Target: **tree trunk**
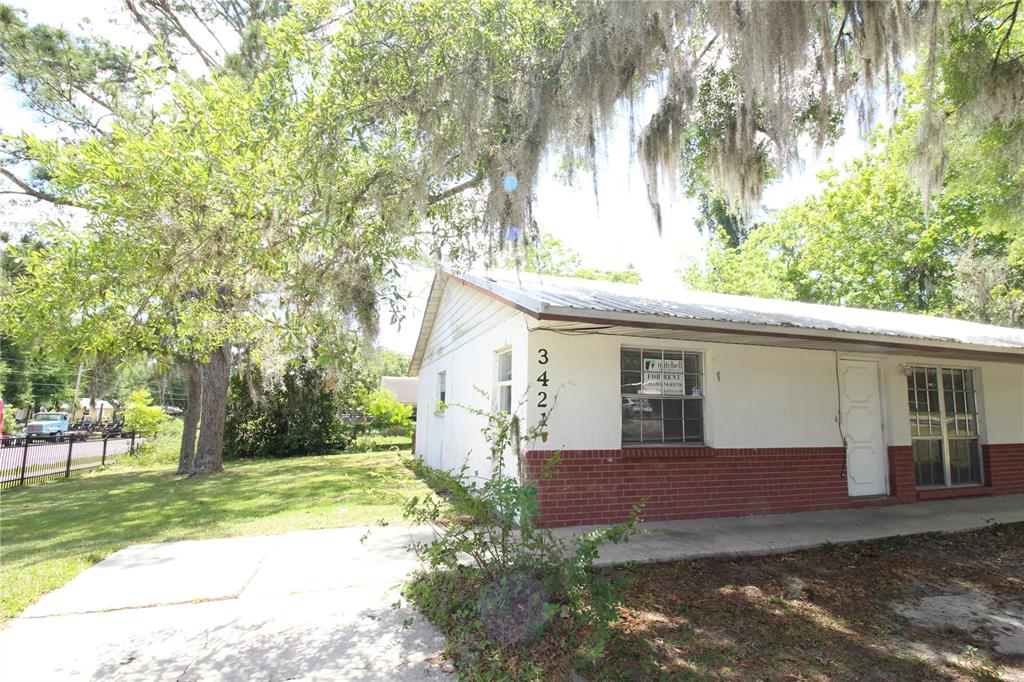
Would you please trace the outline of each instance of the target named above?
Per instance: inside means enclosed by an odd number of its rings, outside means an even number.
[[[202,419],[196,451],[190,470],[190,475],[222,471],[223,448],[230,365],[230,344],[226,343],[213,352],[202,368],[202,386],[201,409]]]
[[[202,383],[202,368],[196,360],[188,360],[187,365],[187,389],[186,404],[183,419],[184,423],[177,474],[182,475],[188,473],[192,464],[196,449],[196,436],[198,429],[201,409]]]

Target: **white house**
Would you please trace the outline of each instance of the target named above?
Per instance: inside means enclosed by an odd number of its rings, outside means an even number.
[[[940,498],[1024,492],[1024,331],[936,317],[679,290],[651,290],[638,286],[505,272],[460,275],[436,273],[409,374],[420,376],[416,451],[430,466],[453,470],[465,465],[485,476],[490,469],[480,418],[462,407],[512,410],[530,426],[548,414],[547,441],[532,443],[523,467],[541,486],[541,523],[556,526],[620,521],[641,501],[647,520],[768,513],[913,502]],[[539,477],[539,467],[556,452],[561,456],[553,477]]]

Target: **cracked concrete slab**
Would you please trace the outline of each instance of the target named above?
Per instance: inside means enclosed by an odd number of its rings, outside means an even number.
[[[435,628],[402,599],[398,588],[417,563],[406,548],[411,539],[426,540],[429,530],[384,528],[361,528],[293,532],[285,535],[142,545],[119,551],[39,602],[0,633],[0,678],[16,680],[93,679],[146,680],[395,680],[440,680],[449,677],[439,666],[444,640]]]

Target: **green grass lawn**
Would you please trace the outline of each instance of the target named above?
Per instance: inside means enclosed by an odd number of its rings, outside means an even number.
[[[401,462],[401,454],[393,451],[226,463],[225,473],[190,479],[176,477],[166,464],[144,468],[113,468],[64,481],[16,488],[0,494],[0,622],[10,619],[47,592],[65,584],[78,573],[117,550],[133,544],[188,539],[283,533],[294,530],[372,524],[380,520],[402,523],[402,502],[412,496],[430,491]]]

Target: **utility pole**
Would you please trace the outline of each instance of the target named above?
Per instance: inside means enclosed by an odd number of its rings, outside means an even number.
[[[78,406],[80,387],[83,370],[83,364],[80,360],[77,373],[73,402],[71,409],[70,422],[75,422],[75,416]]]

